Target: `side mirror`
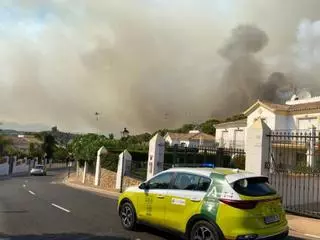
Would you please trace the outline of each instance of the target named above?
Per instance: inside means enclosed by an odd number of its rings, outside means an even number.
[[[149,187],[148,183],[144,182],[139,185],[139,189],[145,189],[145,190],[149,189]]]

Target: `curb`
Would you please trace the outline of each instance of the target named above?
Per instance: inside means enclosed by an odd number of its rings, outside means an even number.
[[[107,190],[99,189],[94,187],[84,186],[79,184],[73,183],[68,182],[65,178],[62,182],[64,184],[70,187],[71,187],[83,190],[100,194],[105,196],[110,197],[114,199],[118,199],[120,193],[108,191]]]
[[[309,234],[301,232],[289,227],[289,236],[297,237],[305,239],[314,240],[320,239],[320,236],[318,235]]]

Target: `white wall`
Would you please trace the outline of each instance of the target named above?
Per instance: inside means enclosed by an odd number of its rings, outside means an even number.
[[[277,114],[275,117],[275,129],[278,130],[284,130],[289,129],[288,119],[292,118],[292,116],[281,115]]]
[[[242,140],[243,142],[245,141],[246,131],[246,127],[242,127],[236,128],[237,127],[234,127],[230,128],[224,129],[220,128],[217,128],[216,131],[216,142],[220,144],[222,139],[223,132],[226,132],[227,129],[226,138],[225,140],[224,138],[225,147],[229,147],[229,144],[233,142],[235,139],[235,131],[241,130],[244,131],[244,139]],[[242,141],[239,139],[237,139],[237,141]]]
[[[273,130],[277,127],[275,126],[276,120],[276,115],[271,111],[265,108],[260,106],[259,108],[258,108],[250,114],[247,118],[247,126],[249,127],[253,124],[254,120],[260,117],[265,119],[264,123],[265,122],[271,130]]]
[[[317,118],[314,122],[315,125],[318,130],[320,130],[320,113],[313,113],[311,114],[302,114],[294,115],[293,118],[294,125],[298,128],[299,128],[299,119],[312,118]]]
[[[14,164],[13,169],[13,173],[17,173],[28,172],[29,170],[29,165],[28,165],[26,160],[24,164],[17,165],[19,166],[16,165],[19,160],[20,162],[24,160],[22,159],[18,159]]]
[[[2,163],[4,164],[0,164],[0,176],[3,175],[8,175],[9,169],[9,164],[7,163]]]

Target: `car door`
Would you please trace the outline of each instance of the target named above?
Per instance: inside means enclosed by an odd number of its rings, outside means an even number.
[[[148,181],[147,184],[148,188],[144,190],[144,194],[139,194],[138,199],[138,218],[141,220],[151,224],[158,225],[164,225],[165,209],[165,204],[167,200],[167,192],[172,180],[173,172],[165,172],[156,176]]]
[[[202,202],[211,183],[210,178],[204,176],[200,176],[195,174],[185,173],[177,173],[174,179],[170,189],[168,190],[167,195],[168,200],[167,201],[165,216],[165,222],[167,227],[172,228],[181,232],[184,232],[187,221],[195,214],[199,213],[202,203]]]

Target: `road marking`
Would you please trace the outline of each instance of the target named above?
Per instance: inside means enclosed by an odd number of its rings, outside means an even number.
[[[24,189],[26,186],[24,183],[23,185]]]
[[[54,181],[52,181],[51,184],[58,184]]]
[[[308,234],[304,234],[305,236],[315,238],[320,239],[320,236],[316,235]]]
[[[70,213],[70,210],[64,208],[60,206],[53,203],[51,203],[51,205],[57,208],[66,212]]]
[[[35,193],[29,190],[28,192],[33,195],[37,195]]]

